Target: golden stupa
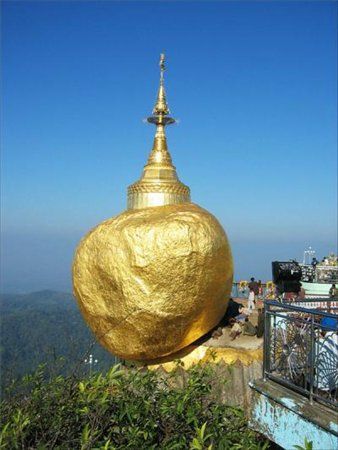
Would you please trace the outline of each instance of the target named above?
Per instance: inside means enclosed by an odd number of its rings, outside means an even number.
[[[205,210],[190,201],[190,190],[178,178],[167,147],[165,126],[176,122],[169,114],[164,85],[164,55],[160,57],[160,84],[157,99],[152,116],[146,120],[156,126],[154,144],[140,180],[128,187],[128,209],[122,213],[99,224],[84,237],[77,248],[73,265],[73,280],[74,292],[83,315],[101,344],[112,353],[124,359],[141,360],[150,360],[174,353],[198,339],[218,324],[226,310],[233,280],[233,265],[230,247],[225,233],[216,218]]]

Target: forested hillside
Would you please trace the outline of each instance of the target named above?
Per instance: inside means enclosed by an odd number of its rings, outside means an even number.
[[[3,294],[1,300],[1,381],[2,389],[8,384],[10,379],[32,372],[40,363],[47,363],[47,369],[52,373],[70,374],[74,370],[88,372],[90,368],[83,362],[90,352],[99,362],[92,366],[94,370],[105,371],[115,363],[115,358],[97,344],[93,335],[83,319],[72,294],[52,291],[41,291],[25,295]],[[60,357],[64,358],[61,362]]]

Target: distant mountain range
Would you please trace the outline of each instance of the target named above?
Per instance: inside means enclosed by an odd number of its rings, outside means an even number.
[[[6,294],[1,295],[1,342],[0,346],[1,366],[1,384],[2,388],[6,387],[11,379],[19,377],[32,372],[40,363],[46,363],[51,373],[59,373],[68,374],[75,370],[82,372],[89,371],[89,366],[83,361],[91,353],[98,362],[92,366],[94,370],[105,371],[115,363],[116,359],[99,345],[83,319],[73,296],[69,293],[45,290],[22,295]]]

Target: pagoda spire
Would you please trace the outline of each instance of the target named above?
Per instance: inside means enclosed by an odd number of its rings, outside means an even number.
[[[153,115],[147,118],[148,122],[156,125],[156,131],[152,150],[147,163],[166,161],[172,165],[171,157],[168,150],[165,131],[165,126],[171,124],[175,123],[175,119],[167,115],[170,113],[166,98],[164,83],[165,59],[163,52],[160,56],[160,60],[159,64],[160,68],[160,82],[156,102],[153,111]]]
[[[147,163],[144,167],[141,179],[128,188],[128,209],[137,209],[152,206],[162,206],[168,204],[174,204],[190,202],[190,192],[189,188],[179,181],[178,177],[169,152],[165,132],[165,126],[175,123],[175,119],[169,116],[170,113],[166,98],[164,83],[165,59],[165,55],[161,53],[159,62],[160,70],[160,79],[158,92],[156,102],[151,116],[147,118],[148,122],[156,125],[156,131],[152,148]]]

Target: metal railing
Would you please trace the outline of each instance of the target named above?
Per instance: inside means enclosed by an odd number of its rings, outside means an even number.
[[[338,314],[334,312],[328,312],[322,309],[313,308],[314,299],[308,303],[313,307],[306,307],[306,301],[302,301],[302,306],[296,306],[275,301],[265,301],[265,308],[264,352],[263,365],[263,373],[264,379],[270,379],[308,397],[311,403],[315,400],[323,403],[331,407],[338,407]],[[318,299],[319,303],[325,299]]]
[[[303,299],[287,300],[283,300],[283,303],[292,305],[293,306],[298,306],[304,308],[311,309],[315,309],[322,310],[329,313],[338,313],[338,296],[333,298],[329,298]]]

